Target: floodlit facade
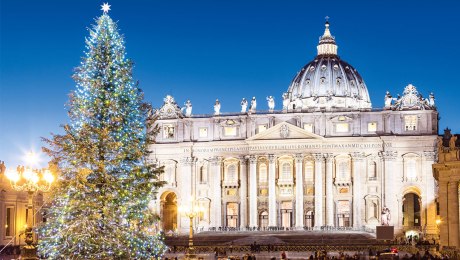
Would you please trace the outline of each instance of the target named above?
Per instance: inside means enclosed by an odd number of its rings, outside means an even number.
[[[180,214],[178,207],[190,207],[192,200],[200,212],[194,223],[198,229],[309,229],[372,229],[381,224],[393,225],[398,233],[433,236],[437,235],[435,181],[431,170],[437,154],[436,144],[438,119],[433,93],[424,99],[412,84],[406,86],[402,95],[394,98],[388,93],[382,93],[385,99],[385,108],[373,108],[366,84],[357,70],[337,55],[338,47],[327,23],[317,47],[318,55],[300,70],[284,93],[277,93],[282,99],[276,110],[274,97],[266,97],[269,110],[258,110],[256,97],[241,100],[241,111],[226,114],[220,111],[220,101],[216,100],[213,113],[206,115],[193,115],[190,100],[181,109],[172,96],[167,96],[162,107],[157,110],[159,133],[153,146],[151,161],[165,167],[161,177],[167,184],[160,189],[154,206],[160,214],[163,229],[184,232],[189,229],[189,218]]]

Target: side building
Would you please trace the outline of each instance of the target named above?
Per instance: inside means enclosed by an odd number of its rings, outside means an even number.
[[[459,226],[460,215],[460,135],[452,135],[449,129],[446,129],[443,136],[438,137],[438,153],[439,155],[437,163],[433,165],[433,172],[438,184],[439,217],[437,222],[440,233],[440,245],[444,247],[460,248],[460,224]]]
[[[161,130],[152,148],[151,162],[164,166],[165,172],[161,177],[167,184],[159,190],[156,206],[162,220],[162,229],[184,232],[189,228],[189,219],[178,212],[180,206],[190,206],[191,200],[201,209],[194,225],[203,230],[236,229],[353,229],[374,228],[379,224],[393,225],[399,234],[423,234],[437,237],[436,218],[435,184],[431,169],[435,159],[438,117],[432,93],[425,100],[413,85],[406,86],[402,96],[394,98],[387,92],[385,98],[385,108],[373,109],[366,85],[357,70],[338,56],[336,43],[327,24],[317,47],[318,55],[299,71],[282,97],[282,109],[276,110],[273,97],[267,97],[268,111],[257,110],[257,99],[241,100],[241,111],[234,113],[220,113],[220,101],[215,102],[213,115],[193,115],[190,100],[181,110],[172,96],[167,96],[162,107],[157,110],[157,124]]]
[[[6,169],[4,162],[0,162],[0,241],[0,245],[4,246],[8,246],[1,254],[10,254],[14,253],[13,249],[19,254],[19,245],[25,245],[25,231],[28,222],[33,224],[34,228],[47,219],[44,216],[42,208],[44,197],[42,193],[35,194],[33,198],[33,209],[28,208],[28,193],[25,191],[18,191],[14,190],[11,183],[5,175]],[[32,215],[34,216],[30,222],[28,219]],[[34,210],[33,213],[29,215],[29,210]],[[37,237],[33,239],[36,241]]]

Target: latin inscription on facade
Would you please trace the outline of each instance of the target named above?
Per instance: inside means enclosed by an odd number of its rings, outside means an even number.
[[[311,149],[380,149],[384,146],[387,148],[392,147],[392,143],[385,143],[384,145],[380,143],[348,143],[346,144],[299,144],[277,145],[263,145],[251,146],[229,147],[221,147],[199,148],[193,148],[193,152],[203,153],[222,152],[234,152],[255,151],[278,150],[288,150]],[[184,151],[186,153],[190,152],[190,148],[185,148]]]

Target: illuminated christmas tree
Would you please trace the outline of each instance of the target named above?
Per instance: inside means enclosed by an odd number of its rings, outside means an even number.
[[[39,253],[49,259],[145,259],[160,258],[166,248],[158,232],[150,229],[158,219],[147,207],[161,183],[157,178],[163,169],[147,163],[148,148],[157,132],[152,126],[154,120],[151,115],[151,107],[143,101],[143,93],[132,80],[132,62],[125,57],[125,49],[123,37],[119,34],[116,24],[108,15],[109,5],[103,4],[103,15],[96,19],[96,23],[90,31],[90,37],[86,39],[87,50],[84,58],[73,77],[77,84],[76,89],[70,96],[69,107],[70,124],[64,126],[64,135],[55,135],[50,139],[44,139],[49,146],[43,149],[52,157],[52,164],[56,166],[59,172],[58,180],[50,196],[51,203],[47,216],[47,222],[39,230]]]

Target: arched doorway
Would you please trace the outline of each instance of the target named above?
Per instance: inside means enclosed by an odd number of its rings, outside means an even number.
[[[282,202],[281,203],[281,226],[284,228],[288,228],[292,227],[293,222],[293,218],[292,201],[284,201]]]
[[[404,194],[403,200],[403,204],[402,208],[403,216],[402,225],[407,229],[409,229],[415,227],[420,227],[421,225],[421,198],[415,193],[411,192]]]
[[[166,192],[161,196],[162,206],[161,204],[162,210],[162,223],[163,229],[165,232],[172,231],[176,231],[177,227],[177,197],[175,193],[173,192]]]
[[[305,213],[305,221],[304,226],[309,228],[313,228],[314,226],[314,211],[310,209],[307,209]]]
[[[260,230],[265,230],[268,226],[268,212],[266,211],[264,211],[260,213],[259,218],[259,227],[262,229]]]

